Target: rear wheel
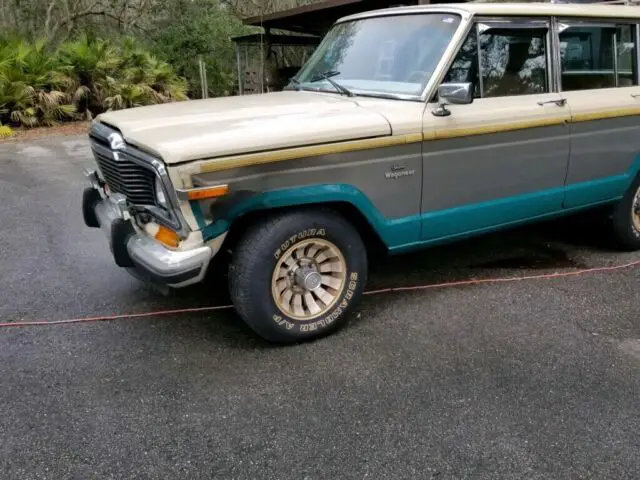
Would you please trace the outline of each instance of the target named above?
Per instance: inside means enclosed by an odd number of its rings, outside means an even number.
[[[614,208],[611,216],[611,220],[613,229],[613,235],[616,246],[624,250],[632,251],[640,249],[640,175],[639,174],[632,185],[618,204]]]
[[[350,312],[360,299],[367,276],[367,259],[364,245],[356,229],[333,211],[310,209],[277,214],[248,229],[235,248],[230,267],[230,293],[236,309],[245,322],[262,337],[272,342],[291,343],[313,339],[333,332],[347,321]]]

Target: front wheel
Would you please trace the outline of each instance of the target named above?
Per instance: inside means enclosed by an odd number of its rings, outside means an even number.
[[[329,334],[343,325],[362,294],[367,275],[367,258],[363,242],[355,228],[339,215],[327,210],[308,209],[274,215],[247,230],[236,246],[230,266],[230,292],[235,307],[241,317],[254,331],[267,340],[279,343],[293,343],[312,339]]]

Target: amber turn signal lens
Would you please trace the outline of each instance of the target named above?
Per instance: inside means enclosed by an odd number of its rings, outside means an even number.
[[[164,244],[171,247],[177,247],[179,243],[179,238],[176,232],[167,228],[163,226],[159,226],[158,232],[155,234],[155,239]]]
[[[220,185],[218,186],[201,188],[194,190],[188,192],[188,196],[189,200],[200,200],[209,198],[213,198],[223,196],[227,194],[229,190],[227,185]]]

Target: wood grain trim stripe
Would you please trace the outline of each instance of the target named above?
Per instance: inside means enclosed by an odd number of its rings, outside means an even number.
[[[282,150],[219,158],[202,164],[200,168],[200,173],[204,173],[241,167],[257,165],[317,156],[396,146],[421,142],[423,137],[420,133],[404,135],[381,137],[368,139],[335,143],[313,146],[293,148]]]
[[[568,116],[550,118],[480,126],[468,128],[454,128],[442,130],[437,130],[423,134],[418,133],[403,135],[381,137],[311,146],[225,157],[204,161],[200,167],[200,173],[205,173],[290,160],[380,148],[384,148],[415,143],[423,141],[431,141],[458,138],[462,137],[500,133],[528,129],[561,125],[568,122]],[[574,115],[570,120],[574,123],[611,119],[629,116],[640,115],[640,107],[629,108],[580,114]]]

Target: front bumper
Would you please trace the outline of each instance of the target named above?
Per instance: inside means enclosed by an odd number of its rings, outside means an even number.
[[[199,282],[203,279],[214,253],[211,247],[205,245],[188,250],[171,250],[146,234],[138,232],[134,227],[123,197],[117,194],[107,197],[101,194],[97,185],[92,182],[92,186],[85,190],[83,196],[83,213],[86,225],[90,227],[98,227],[102,229],[107,239],[115,261],[118,266],[131,268],[130,272],[136,276],[160,285],[178,288]],[[92,178],[91,172],[88,176]]]

